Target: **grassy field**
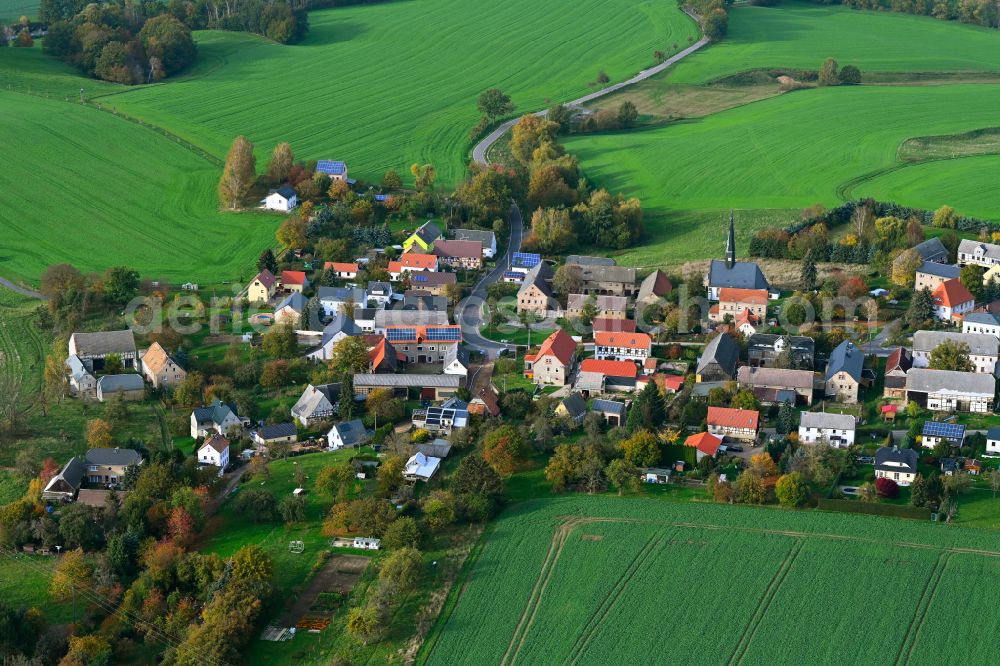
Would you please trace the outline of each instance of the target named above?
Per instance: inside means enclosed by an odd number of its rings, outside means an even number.
[[[452,185],[463,175],[469,143],[467,133],[477,123],[476,97],[493,85],[509,92],[520,111],[536,110],[550,101],[566,100],[587,93],[601,69],[617,82],[652,64],[654,50],[673,51],[673,42],[683,49],[697,28],[672,2],[615,0],[581,3],[570,0],[471,3],[460,0],[428,0],[389,3],[310,12],[310,35],[302,45],[284,46],[235,33],[198,32],[202,62],[193,75],[166,84],[134,89],[101,100],[176,133],[218,155],[223,155],[235,135],[244,134],[256,143],[263,158],[277,142],[288,140],[300,158],[345,158],[354,177],[377,180],[389,167],[406,171],[412,162],[436,164],[441,184]]]
[[[17,19],[24,14],[30,18],[36,17],[39,4],[39,0],[0,0],[0,20],[12,21]]]
[[[1000,629],[1000,621],[984,612],[990,593],[982,582],[1000,574],[1000,534],[910,521],[892,521],[870,517],[610,498],[572,498],[528,502],[510,511],[491,534],[434,648],[418,664],[530,663],[635,664],[637,646],[652,664],[665,654],[689,664],[893,663],[933,663],[946,653],[955,665],[988,662],[990,648],[974,640],[984,630]]]
[[[49,623],[62,623],[78,621],[84,616],[87,606],[85,601],[58,603],[51,600],[48,593],[51,577],[58,560],[55,556],[31,556],[22,554],[12,555],[4,551],[0,553],[0,598],[13,607],[32,607],[40,609]]]
[[[6,289],[0,289],[0,374],[20,376],[22,380],[23,394],[33,403],[41,385],[44,361],[47,346],[34,321],[34,311],[39,302],[16,294]]]

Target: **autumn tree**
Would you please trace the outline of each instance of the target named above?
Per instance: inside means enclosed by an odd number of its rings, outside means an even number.
[[[654,434],[644,428],[621,442],[621,448],[624,459],[632,465],[639,467],[648,467],[656,465],[660,461],[661,452],[658,440]]]
[[[935,211],[932,219],[932,223],[934,227],[950,229],[955,229],[957,225],[958,216],[953,207],[944,205]]]
[[[970,358],[970,349],[968,343],[946,340],[938,344],[931,352],[929,363],[930,369],[968,372],[975,372],[975,367]]]
[[[275,146],[272,153],[267,172],[267,180],[273,184],[283,183],[288,179],[292,169],[294,158],[290,144],[286,142],[282,142]]]
[[[750,470],[762,478],[772,477],[776,475],[778,470],[775,462],[767,452],[763,452],[751,456],[750,463]]]
[[[796,472],[781,476],[777,481],[775,487],[775,493],[778,500],[781,505],[789,508],[799,506],[805,503],[808,496],[808,487],[801,475]]]
[[[552,282],[552,286],[556,293],[565,295],[573,293],[579,293],[582,288],[582,272],[579,266],[567,264],[562,264],[555,272]]]
[[[358,337],[346,337],[335,344],[332,350],[329,365],[341,374],[348,373],[352,374],[366,371],[368,367],[368,351],[362,338]]]
[[[912,287],[915,279],[915,273],[923,263],[923,259],[919,252],[912,248],[908,248],[899,253],[892,262],[891,278],[893,283],[901,287]]]
[[[531,237],[538,248],[544,252],[552,254],[559,254],[571,248],[576,240],[574,227],[568,210],[564,208],[539,208],[532,214],[531,229]]]
[[[541,117],[529,114],[521,117],[512,129],[511,142],[511,151],[513,155],[521,164],[526,165],[531,164],[535,152],[542,144],[547,143],[557,146],[556,139],[560,131],[560,124]]]
[[[503,425],[489,433],[484,440],[484,448],[483,457],[502,478],[512,474],[528,452],[528,446],[522,433],[515,427],[511,425]]]
[[[761,477],[751,470],[746,470],[737,477],[735,490],[737,502],[750,504],[763,504],[766,500],[766,488]]]
[[[437,177],[437,173],[435,167],[429,164],[420,165],[415,163],[411,165],[410,171],[414,179],[415,185],[418,190],[428,190],[433,188],[433,185]]]
[[[277,229],[275,233],[275,239],[287,250],[303,248],[308,243],[307,225],[305,221],[297,215],[293,215],[286,218]]]
[[[605,471],[607,478],[618,490],[619,497],[626,491],[632,493],[638,491],[640,483],[639,478],[639,471],[636,466],[623,459],[615,459],[609,463]]]
[[[385,497],[391,497],[395,492],[403,483],[403,473],[406,463],[405,457],[398,455],[393,455],[384,459],[376,471],[377,489],[380,496]]]
[[[398,189],[402,187],[403,185],[402,181],[398,173],[394,170],[387,170],[383,176],[382,181],[382,185],[387,188]]]
[[[113,440],[112,435],[112,429],[110,423],[102,419],[92,419],[87,422],[86,431],[86,440],[89,447],[94,448],[106,448],[110,446]]]
[[[348,613],[346,626],[349,634],[364,645],[378,636],[382,625],[377,609],[373,606],[353,607]]]
[[[82,549],[78,548],[74,550],[67,550],[61,557],[51,578],[49,592],[53,600],[57,602],[66,602],[73,598],[75,590],[85,590],[90,588],[93,570],[90,564],[86,560]]]
[[[838,75],[838,63],[832,58],[827,58],[822,64],[818,74],[818,82],[820,86],[835,86],[840,83]]]
[[[218,186],[218,194],[222,204],[234,210],[239,206],[256,179],[256,164],[252,143],[244,136],[238,136],[234,141],[227,156],[222,176]]]

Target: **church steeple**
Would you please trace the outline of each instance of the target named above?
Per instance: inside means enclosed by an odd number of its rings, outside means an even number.
[[[726,249],[726,265],[728,269],[732,269],[735,265],[736,261],[735,236],[734,225],[734,217],[732,209],[730,215],[729,230]]]

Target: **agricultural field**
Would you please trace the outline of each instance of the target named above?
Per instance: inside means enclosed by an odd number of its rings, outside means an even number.
[[[15,21],[21,16],[27,16],[30,18],[36,18],[39,5],[39,0],[0,0],[0,20],[7,21]]]
[[[1000,573],[1000,534],[913,521],[885,520],[874,517],[633,499],[580,497],[532,501],[519,505],[500,520],[473,566],[452,613],[442,616],[437,641],[424,646],[418,664],[532,663],[635,664],[637,645],[652,664],[667,653],[690,664],[931,663],[948,653],[956,664],[989,662],[989,646],[971,647],[982,633],[1000,629],[1000,622],[988,612],[990,580]]]
[[[21,378],[22,394],[33,402],[41,386],[45,354],[47,350],[47,344],[36,326],[34,312],[39,302],[19,295],[4,288],[0,288],[0,375],[17,376]]]

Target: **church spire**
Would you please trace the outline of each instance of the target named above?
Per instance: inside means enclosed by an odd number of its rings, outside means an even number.
[[[732,208],[730,214],[729,230],[726,249],[726,265],[728,269],[732,269],[735,265],[736,261],[735,234],[734,227],[734,217]]]

